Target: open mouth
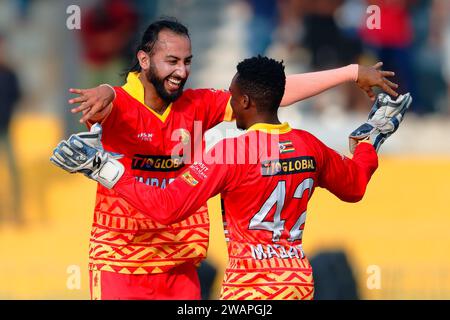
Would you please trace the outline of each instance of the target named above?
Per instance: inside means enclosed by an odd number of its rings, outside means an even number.
[[[166,80],[168,85],[169,90],[174,91],[180,89],[182,85],[183,81],[181,79],[173,78],[175,77],[170,77]]]

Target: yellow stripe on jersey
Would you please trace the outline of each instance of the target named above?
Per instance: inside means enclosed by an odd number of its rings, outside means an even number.
[[[285,123],[276,125],[274,124],[261,123],[257,123],[248,128],[248,131],[255,130],[257,130],[269,133],[282,134],[290,132],[292,130],[288,123],[286,121]]]
[[[140,74],[137,72],[130,72],[127,77],[127,82],[122,88],[131,96],[138,101],[157,117],[159,119],[164,123],[171,111],[172,103],[168,106],[162,115],[153,110],[153,109],[145,104],[144,95],[144,87],[142,83],[139,78]]]

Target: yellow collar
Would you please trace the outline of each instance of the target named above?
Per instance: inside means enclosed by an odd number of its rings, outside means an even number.
[[[167,107],[163,114],[159,114],[150,107],[145,104],[144,95],[144,87],[139,78],[139,72],[130,72],[127,77],[127,82],[122,88],[131,96],[139,102],[144,106],[163,122],[166,120],[171,110],[172,103]]]
[[[282,134],[290,132],[292,130],[288,123],[286,121],[285,123],[277,125],[265,123],[257,123],[253,125],[249,128],[247,129],[248,131],[253,130],[259,130],[265,132],[271,133],[274,131],[278,131],[273,133],[280,134]]]

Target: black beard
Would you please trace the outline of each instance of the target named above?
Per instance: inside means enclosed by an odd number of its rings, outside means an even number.
[[[184,86],[186,81],[182,81],[180,85],[180,87],[176,92],[171,94],[172,93],[167,92],[164,86],[164,82],[168,77],[164,79],[159,78],[154,71],[154,67],[153,69],[151,66],[149,71],[146,75],[147,80],[154,86],[158,94],[162,99],[163,100],[168,103],[171,103],[175,101],[182,95]]]

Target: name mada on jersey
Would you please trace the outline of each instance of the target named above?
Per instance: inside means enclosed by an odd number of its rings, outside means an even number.
[[[273,257],[284,259],[299,258],[304,259],[305,255],[301,245],[294,246],[290,246],[287,248],[279,244],[267,245],[258,244],[257,246],[250,245],[250,248],[253,258],[259,260],[265,259],[269,259]]]
[[[141,176],[137,176],[135,177],[138,182],[144,183],[150,186],[154,186],[164,189],[171,183],[176,179],[174,178],[153,178],[149,177],[145,178]]]
[[[263,176],[267,176],[282,175],[298,173],[305,172],[314,172],[316,169],[316,165],[314,157],[306,156],[301,157],[272,160],[263,161],[261,165],[261,172]]]

